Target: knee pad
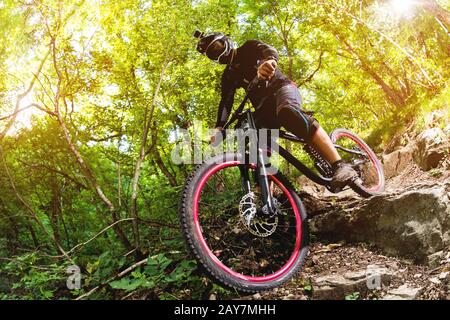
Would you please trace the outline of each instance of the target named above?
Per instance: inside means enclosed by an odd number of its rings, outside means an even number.
[[[305,141],[310,142],[317,129],[319,125],[315,118],[302,112],[299,108],[294,107],[288,104],[284,104],[277,107],[277,116],[279,124],[300,138],[305,139]]]

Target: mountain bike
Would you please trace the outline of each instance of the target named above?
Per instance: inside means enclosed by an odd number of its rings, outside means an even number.
[[[275,173],[270,173],[267,169],[270,157],[263,156],[263,148],[257,148],[256,160],[251,161],[247,151],[228,152],[214,156],[197,166],[187,180],[182,194],[179,212],[182,230],[189,249],[210,277],[225,286],[243,292],[252,293],[277,287],[289,280],[300,270],[308,254],[309,238],[307,215],[301,200],[290,182],[279,170]],[[382,165],[370,147],[360,138],[349,130],[339,128],[334,130],[330,134],[331,139],[344,161],[351,164],[359,175],[348,186],[363,197],[369,197],[383,192],[385,183]],[[332,167],[322,156],[302,139],[286,131],[279,130],[279,138],[295,141],[302,145],[314,164],[314,168],[303,163],[280,145],[273,149],[274,140],[268,154],[274,150],[289,163],[314,182],[325,187],[333,193],[342,191],[331,187]],[[236,122],[235,129],[239,128],[246,132],[257,132],[251,108],[245,106],[249,95],[253,87],[259,84],[255,78],[250,83],[243,101],[224,126],[224,130]]]

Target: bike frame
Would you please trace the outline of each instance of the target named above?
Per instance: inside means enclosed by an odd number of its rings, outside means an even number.
[[[267,205],[267,210],[270,212],[274,212],[274,208],[272,198],[270,195],[270,189],[268,175],[266,171],[266,167],[268,164],[264,159],[264,150],[259,145],[259,141],[256,132],[257,129],[254,120],[252,111],[249,108],[238,117],[238,123],[235,128],[242,128],[242,124],[244,121],[249,124],[248,129],[256,135],[252,139],[258,144],[257,153],[257,164],[258,181],[261,188],[262,197],[265,205]],[[330,185],[331,179],[313,171],[300,161],[293,155],[279,144],[271,138],[271,151],[277,150],[277,153],[311,180],[332,190]],[[279,138],[288,140],[304,144],[307,144],[303,139],[299,138],[292,134],[283,130],[279,130]],[[248,174],[246,170],[242,170],[247,164],[243,164],[241,171],[242,175],[242,181],[245,192],[250,192],[250,182]]]
[[[258,83],[257,77],[248,85],[247,93],[237,110],[233,114],[228,122],[224,125],[223,130],[225,130],[233,123],[237,120],[236,128],[242,128],[244,123],[248,124],[247,129],[253,129],[249,131],[254,135],[251,141],[255,141],[257,145],[257,165],[258,181],[261,188],[262,197],[264,204],[263,210],[267,214],[274,214],[276,211],[270,191],[270,187],[266,170],[267,163],[264,161],[263,152],[259,144],[258,135],[255,133],[258,129],[255,124],[253,113],[248,107],[245,111],[245,106],[248,100],[249,93]],[[277,153],[311,180],[316,183],[324,186],[332,192],[337,192],[342,190],[334,190],[331,186],[331,178],[324,176],[313,171],[305,165],[289,152],[275,141],[272,138],[270,144],[276,146]],[[249,175],[246,169],[246,164],[240,165],[242,180],[242,186],[245,193],[251,192]],[[283,139],[306,144],[306,141],[286,131],[279,130],[279,137]],[[339,145],[333,144],[336,148],[349,153],[360,155],[365,157],[365,154],[359,151],[345,148]]]

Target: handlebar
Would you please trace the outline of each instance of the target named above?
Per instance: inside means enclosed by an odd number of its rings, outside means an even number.
[[[265,82],[266,87],[268,86],[269,82],[269,81],[259,79],[256,75],[250,82],[247,87],[245,96],[240,105],[232,115],[228,121],[226,122],[222,128],[223,129],[215,134],[216,138],[214,143],[212,143],[213,146],[217,146],[224,138],[225,140],[225,134],[226,130],[233,122],[237,120],[244,109],[247,101],[249,97],[250,92],[262,82]],[[222,139],[218,139],[219,137],[220,135]]]

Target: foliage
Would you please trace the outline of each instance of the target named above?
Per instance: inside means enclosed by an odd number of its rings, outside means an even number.
[[[173,267],[173,261],[164,254],[159,254],[155,256],[149,257],[147,264],[143,271],[136,271],[132,272],[130,277],[125,277],[119,280],[111,282],[110,285],[113,289],[125,290],[127,292],[134,291],[138,289],[153,289],[157,287],[160,291],[158,297],[165,300],[174,298],[176,296],[169,294],[169,287],[172,291],[174,286],[182,288],[182,287],[197,288],[196,292],[200,291],[202,285],[202,281],[200,277],[192,274],[197,269],[197,264],[195,260],[183,260]]]
[[[223,289],[205,283],[193,261],[187,257],[178,225],[177,208],[179,193],[192,165],[176,165],[170,158],[181,128],[193,133],[193,123],[200,119],[204,130],[213,125],[216,116],[223,66],[215,64],[196,52],[192,34],[195,29],[226,32],[239,45],[252,38],[263,40],[277,48],[280,54],[280,69],[298,83],[306,109],[314,110],[321,125],[328,131],[336,127],[347,127],[367,139],[376,150],[383,150],[393,137],[412,127],[448,126],[448,102],[449,48],[448,2],[438,1],[432,12],[426,4],[434,1],[420,1],[401,13],[390,9],[390,1],[323,0],[319,1],[178,0],[70,1],[48,0],[24,1],[0,0],[0,236],[0,294],[11,299],[67,299],[82,295],[97,286],[102,287],[89,298],[114,298],[135,292],[161,299],[180,297],[200,298],[209,291],[219,292]],[[75,263],[82,268],[84,288],[72,292],[65,287],[65,266]],[[147,265],[109,283],[118,273],[149,256]],[[294,154],[305,159],[298,148],[292,146]]]
[[[8,263],[2,266],[0,273],[7,277],[14,279],[10,285],[10,292],[0,296],[3,299],[10,299],[19,298],[29,300],[41,299],[46,300],[55,298],[55,294],[64,287],[66,278],[67,277],[65,271],[66,265],[50,264],[43,266],[37,265],[38,259],[36,252],[15,257]]]
[[[358,300],[360,297],[360,293],[358,292],[354,292],[350,294],[345,296],[345,300]]]

